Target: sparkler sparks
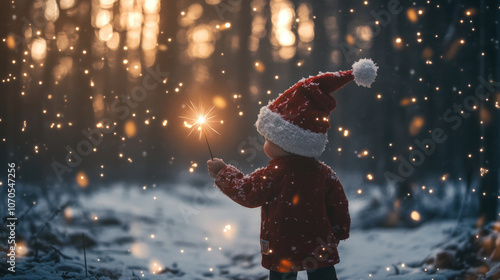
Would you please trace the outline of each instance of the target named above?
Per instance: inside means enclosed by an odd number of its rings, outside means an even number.
[[[215,116],[213,111],[214,107],[213,107],[206,111],[201,104],[198,107],[193,104],[191,101],[189,106],[188,104],[188,108],[190,111],[190,115],[186,117],[180,116],[185,119],[184,123],[185,127],[189,128],[191,129],[188,135],[189,136],[195,131],[199,131],[199,139],[201,140],[202,136],[204,136],[206,142],[212,159],[213,161],[213,156],[208,140],[207,135],[207,131],[212,131],[219,134],[210,124]]]

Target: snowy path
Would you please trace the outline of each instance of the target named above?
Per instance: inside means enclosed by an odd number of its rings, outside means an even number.
[[[80,199],[84,209],[71,209],[72,220],[84,219],[91,223],[90,227],[76,223],[60,226],[66,232],[87,232],[98,245],[86,251],[91,274],[105,269],[109,275],[118,275],[122,279],[267,279],[268,271],[260,266],[259,239],[260,210],[240,207],[209,185],[204,188],[196,189],[187,185],[179,185],[167,191],[163,188],[127,188],[116,186]],[[455,226],[454,222],[441,222],[427,223],[416,229],[387,229],[353,230],[349,239],[341,243],[339,250],[341,261],[336,267],[340,279],[447,279],[439,275],[426,275],[418,269],[409,269],[400,265],[420,261],[431,252],[431,248],[446,238],[446,232]],[[74,249],[63,249],[64,254],[75,258],[59,269],[75,276],[84,276],[81,252]],[[44,279],[60,272],[54,272],[53,263],[46,267],[39,265],[29,270]],[[398,265],[398,270],[407,274],[396,276],[394,265]],[[299,274],[299,279],[306,279],[304,272]]]

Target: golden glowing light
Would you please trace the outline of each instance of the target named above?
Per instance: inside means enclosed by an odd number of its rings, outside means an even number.
[[[191,129],[188,136],[195,131],[199,131],[199,138],[201,138],[204,132],[206,133],[208,127],[208,131],[212,131],[219,134],[210,124],[215,117],[213,113],[214,106],[206,112],[200,103],[200,106],[195,106],[192,102],[187,106],[190,112],[189,116],[186,117],[182,116],[180,117],[186,119],[184,122],[184,126]]]
[[[146,258],[149,254],[149,249],[148,245],[142,242],[138,242],[133,244],[132,245],[130,249],[130,250],[133,256],[139,258]]]
[[[415,9],[411,8],[407,10],[407,16],[410,22],[414,23],[417,22],[418,19],[417,12]]]
[[[88,186],[88,182],[89,183],[87,175],[82,171],[81,171],[77,173],[76,177],[76,181],[79,186],[83,188]]]
[[[132,120],[130,120],[126,122],[124,128],[125,133],[129,139],[135,136],[137,132],[137,130],[135,122]]]
[[[21,242],[18,242],[16,247],[17,251],[18,252],[16,252],[18,256],[27,256],[25,255],[29,252],[28,247],[27,247],[25,242],[23,241],[19,241]]]
[[[74,212],[73,208],[70,207],[66,207],[64,210],[64,215],[65,219],[70,220],[74,216]]]
[[[157,272],[161,272],[163,268],[160,262],[156,260],[152,260],[150,263],[149,268],[151,273],[156,274]]]
[[[410,135],[415,136],[420,132],[423,127],[425,123],[425,119],[421,116],[415,116],[411,121],[409,129]]]
[[[31,55],[34,60],[41,60],[45,59],[47,52],[47,44],[44,38],[38,38],[34,40],[33,41],[31,45]]]
[[[261,73],[265,71],[265,67],[263,63],[259,61],[258,61],[256,62],[255,62],[254,66],[256,71]]]
[[[489,170],[485,168],[481,167],[480,170],[480,175],[483,176],[489,172]]]
[[[187,49],[187,53],[189,57],[198,58],[207,58],[211,56],[215,49],[215,35],[213,29],[208,25],[201,24],[194,27],[189,30],[187,34],[189,44]]]
[[[421,218],[420,214],[416,211],[412,211],[411,214],[411,218],[415,221],[419,221]]]
[[[15,35],[9,34],[7,37],[6,42],[7,46],[10,50],[14,50],[16,47],[16,40],[14,36]],[[27,54],[26,52],[25,55]]]
[[[227,107],[227,103],[225,99],[223,97],[219,96],[215,96],[212,101],[213,101],[214,106],[218,108],[219,109],[223,109]]]

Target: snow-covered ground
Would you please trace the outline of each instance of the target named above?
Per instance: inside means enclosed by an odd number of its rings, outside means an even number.
[[[66,236],[77,236],[83,232],[87,238],[87,259],[90,278],[106,279],[105,275],[113,279],[267,279],[268,271],[260,266],[259,230],[260,218],[260,209],[249,209],[237,205],[210,184],[195,188],[188,184],[178,184],[174,186],[146,186],[126,187],[122,185],[116,185],[79,198],[79,206],[69,206],[60,217],[51,221],[51,230]],[[409,268],[413,264],[419,264],[431,251],[433,247],[447,238],[449,233],[457,224],[452,221],[436,221],[411,229],[353,229],[350,238],[340,244],[339,251],[341,261],[336,267],[339,279],[448,279],[451,271],[438,271],[432,274],[425,273],[421,267]],[[54,256],[51,260],[48,253],[44,262],[34,263],[29,256],[19,261],[16,274],[6,274],[5,279],[41,279],[68,279],[85,277],[83,250],[74,248],[82,246],[77,238],[75,247],[66,246],[57,248],[68,258]],[[306,279],[305,273],[299,273],[299,279]],[[357,213],[351,213],[354,218]]]

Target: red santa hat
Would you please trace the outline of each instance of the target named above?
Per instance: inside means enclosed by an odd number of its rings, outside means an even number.
[[[352,70],[323,73],[301,80],[267,105],[261,108],[256,125],[259,133],[288,152],[307,157],[319,157],[325,149],[327,141],[327,132],[330,127],[329,120],[329,115],[336,107],[336,101],[332,93],[354,80],[357,85],[368,87],[374,82],[378,67],[371,59],[361,59],[353,64]]]

